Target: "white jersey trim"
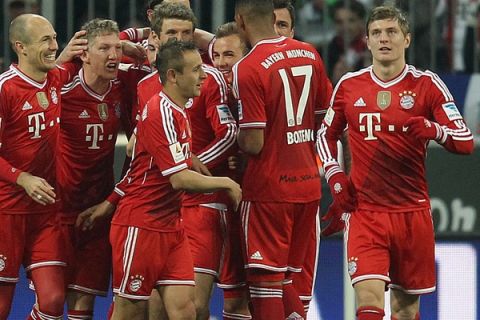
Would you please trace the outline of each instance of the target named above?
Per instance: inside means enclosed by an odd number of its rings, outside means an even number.
[[[11,65],[10,68],[10,70],[14,71],[18,76],[26,82],[39,89],[43,89],[45,87],[47,83],[47,79],[46,79],[41,83],[38,82],[32,79],[26,75],[19,69],[13,65]]]

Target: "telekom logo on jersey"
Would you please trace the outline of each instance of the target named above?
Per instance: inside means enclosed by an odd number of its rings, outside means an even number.
[[[29,133],[33,133],[33,135],[30,139],[37,139],[41,138],[41,131],[45,130],[46,127],[45,122],[45,117],[44,112],[39,112],[41,113],[37,113],[28,115],[28,126],[29,124],[28,131]]]
[[[100,149],[100,147],[98,144],[99,141],[103,141],[104,139],[104,129],[103,124],[87,124],[86,127],[86,135],[85,140],[86,142],[90,142],[91,140],[92,144],[87,148],[90,149]],[[108,140],[112,140],[114,135],[110,134],[107,138]]]
[[[380,125],[381,121],[381,117],[380,113],[359,113],[359,132],[366,132],[366,136],[363,140],[369,141],[379,139],[373,133],[382,131],[382,126]],[[391,124],[386,128],[388,132],[395,132],[395,126]],[[402,126],[402,131],[405,132],[406,128]]]

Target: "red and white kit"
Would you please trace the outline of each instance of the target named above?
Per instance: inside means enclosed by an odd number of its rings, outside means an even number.
[[[412,117],[420,116],[435,122],[439,129],[437,141],[450,151],[461,152],[472,140],[472,136],[456,106],[453,98],[446,86],[435,73],[416,70],[413,66],[407,65],[397,77],[387,82],[380,80],[374,73],[371,67],[344,76],[335,88],[331,104],[319,133],[318,148],[328,179],[337,172],[327,168],[336,166],[336,142],[348,124],[348,138],[352,156],[351,179],[357,193],[358,210],[349,217],[346,236],[348,247],[349,270],[353,283],[366,279],[380,279],[407,292],[419,294],[434,291],[435,285],[434,237],[424,165],[428,142],[406,134],[405,122]],[[362,245],[366,243],[370,244],[366,250]],[[372,247],[371,243],[378,243],[378,247]],[[392,265],[398,269],[392,271]],[[396,226],[393,230],[389,225]]]

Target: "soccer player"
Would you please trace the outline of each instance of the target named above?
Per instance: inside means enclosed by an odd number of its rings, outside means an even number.
[[[312,46],[289,38],[277,36],[274,29],[273,3],[267,0],[240,0],[236,2],[235,19],[242,35],[253,48],[246,56],[235,65],[233,87],[241,107],[239,112],[240,130],[238,141],[240,148],[249,155],[247,166],[243,179],[244,196],[241,209],[244,237],[244,248],[246,256],[247,278],[253,310],[253,319],[293,319],[305,316],[304,308],[294,287],[290,284],[291,272],[300,272],[304,259],[315,252],[307,252],[303,237],[314,228],[320,197],[320,178],[314,152],[315,109],[326,108],[331,90],[320,56]]]
[[[404,14],[398,8],[381,6],[373,9],[366,23],[367,44],[373,58],[372,66],[343,76],[335,88],[330,107],[319,132],[317,145],[334,201],[330,210],[334,210],[334,219],[339,219],[343,212],[347,212],[345,236],[347,248],[348,269],[357,299],[357,319],[362,320],[378,320],[384,317],[384,291],[386,286],[390,287],[392,319],[420,319],[419,310],[420,295],[433,292],[435,288],[434,234],[424,164],[428,144],[433,139],[451,153],[468,154],[473,151],[473,138],[455,104],[454,99],[438,75],[429,71],[421,71],[405,63],[405,52],[411,41],[408,22]],[[350,181],[340,168],[335,157],[337,140],[348,125],[348,139],[352,157]]]
[[[224,250],[222,262],[222,266],[219,278],[218,287],[222,288],[224,293],[223,314],[223,319],[252,319],[248,307],[248,291],[246,287],[244,264],[242,256],[240,236],[241,224],[240,215],[230,210],[226,215],[226,229],[224,243]],[[232,68],[248,51],[244,42],[241,38],[235,22],[229,22],[218,27],[215,33],[215,39],[212,49],[212,54],[214,65],[224,76],[228,83],[230,88],[233,79]],[[229,89],[229,106],[235,118],[238,122],[238,102]],[[240,180],[239,175],[236,179]]]
[[[278,35],[281,35],[286,37],[293,38],[294,34],[295,20],[295,9],[291,1],[292,0],[273,0],[275,19],[274,25],[275,31]]]
[[[105,296],[108,290],[111,266],[111,250],[108,237],[109,229],[109,221],[105,221],[94,230],[81,232],[77,232],[74,225],[78,215],[85,210],[91,210],[112,192],[114,184],[113,164],[117,134],[122,125],[129,132],[129,114],[131,98],[128,94],[135,91],[137,82],[150,71],[124,65],[119,72],[119,67],[122,56],[122,46],[118,36],[119,32],[117,23],[111,20],[95,19],[88,22],[82,27],[88,40],[88,48],[80,57],[83,62],[83,67],[70,83],[66,84],[62,89],[62,106],[57,171],[58,187],[61,201],[60,212],[65,235],[67,259],[67,301],[69,317],[76,318],[89,319],[93,317],[95,295]]]
[[[36,287],[37,302],[30,315],[30,319],[62,319],[65,294],[64,272],[65,260],[63,254],[60,225],[57,220],[55,163],[60,114],[60,89],[75,70],[58,68],[55,62],[57,48],[56,33],[48,20],[41,16],[32,14],[22,14],[10,23],[9,40],[18,57],[18,65],[11,65],[10,69],[0,76],[0,222],[2,229],[0,236],[0,319],[7,319],[10,309],[15,286],[18,281],[19,267],[23,264],[28,275]]]
[[[200,89],[206,77],[199,54],[192,43],[184,43],[172,40],[160,48],[157,59],[157,69],[164,85],[163,91],[148,102],[137,125],[137,137],[131,167],[125,178],[128,182],[123,190],[124,194],[112,222],[110,239],[112,243],[114,274],[113,285],[116,296],[113,318],[143,319],[148,299],[153,288],[158,290],[162,298],[168,317],[172,319],[195,319],[193,262],[180,213],[182,190],[193,192],[211,192],[219,190],[226,190],[235,208],[242,197],[240,187],[233,180],[223,177],[207,177],[189,169],[191,162],[191,129],[185,106],[189,99],[200,95]],[[157,254],[145,256],[144,252],[154,252]]]

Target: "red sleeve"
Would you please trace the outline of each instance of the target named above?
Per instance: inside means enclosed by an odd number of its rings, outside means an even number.
[[[256,71],[244,64],[240,69],[238,64],[234,66],[233,90],[235,95],[238,99],[239,113],[239,120],[240,128],[264,128],[266,125],[267,119],[265,107],[265,99],[262,92],[269,92],[262,89],[263,86]]]
[[[82,61],[79,59],[75,59],[71,62],[67,62],[57,67],[60,73],[60,80],[62,84],[62,85],[70,82],[79,71],[82,67]]]
[[[2,157],[0,156],[0,179],[15,184],[18,177],[22,171],[14,167],[7,161]],[[1,154],[2,145],[3,141],[2,139],[7,119],[6,105],[7,105],[6,99],[5,99],[3,94],[0,91],[0,154]]]
[[[462,116],[455,104],[454,99],[447,87],[440,78],[435,73],[427,72],[431,76],[432,82],[432,88],[427,92],[431,95],[429,101],[432,101],[432,120],[439,124],[439,128],[438,126],[439,135],[436,140],[439,143],[450,152],[461,154],[472,154],[474,146],[473,135],[466,125]]]
[[[122,30],[119,34],[120,41],[121,40],[129,40],[135,43],[142,42],[140,41],[144,40],[139,34],[139,30],[138,30],[135,28],[127,28],[129,29]]]
[[[344,87],[342,81],[340,81],[335,89],[333,93],[331,106],[327,111],[317,135],[317,150],[325,171],[327,182],[331,176],[340,170],[337,157],[338,152],[337,147],[337,142],[340,138],[347,123],[344,112],[345,103],[343,96]]]
[[[237,129],[235,120],[228,106],[228,89],[223,75],[215,70],[211,70],[208,75],[212,78],[206,92],[202,92],[205,96],[206,116],[214,133],[215,137],[208,145],[196,154],[200,161],[206,165],[210,169],[225,161],[229,155],[228,151],[234,144],[236,139]]]

